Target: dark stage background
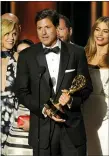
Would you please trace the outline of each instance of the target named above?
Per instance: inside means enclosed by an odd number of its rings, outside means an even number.
[[[38,42],[38,39],[36,35],[36,30],[34,22],[34,19],[36,12],[41,10],[45,8],[50,8],[55,9],[60,13],[68,17],[72,23],[73,29],[72,41],[77,44],[83,46],[85,46],[90,32],[91,27],[97,18],[101,16],[109,16],[109,2],[102,2],[80,1],[50,1],[44,2],[40,1],[34,2],[29,1],[21,2],[22,1],[10,2],[11,1],[3,2],[2,0],[1,5],[1,14],[3,14],[7,12],[11,12],[18,16],[19,19],[22,27],[22,31],[20,35],[20,39],[28,38],[29,39],[33,40],[34,42]]]

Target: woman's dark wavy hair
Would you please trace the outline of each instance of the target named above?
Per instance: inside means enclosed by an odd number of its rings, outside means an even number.
[[[56,10],[49,9],[45,9],[39,12],[37,12],[35,19],[35,23],[36,25],[38,21],[44,19],[45,18],[49,18],[55,27],[57,27],[59,24],[59,15]]]

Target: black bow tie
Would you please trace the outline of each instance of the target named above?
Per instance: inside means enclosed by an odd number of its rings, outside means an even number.
[[[57,46],[53,48],[44,48],[44,53],[45,55],[51,52],[53,52],[57,54],[58,53],[60,48]]]

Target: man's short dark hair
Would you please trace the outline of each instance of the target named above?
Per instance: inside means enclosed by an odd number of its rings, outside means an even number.
[[[69,29],[73,26],[72,25],[68,18],[65,16],[61,14],[59,14],[59,19],[63,19],[65,22],[67,28]]]
[[[40,20],[44,19],[45,18],[49,18],[55,27],[57,27],[59,24],[59,15],[56,10],[49,9],[45,9],[39,12],[37,12],[35,19],[35,24]]]

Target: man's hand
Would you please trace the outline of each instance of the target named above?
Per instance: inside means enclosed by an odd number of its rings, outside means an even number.
[[[61,123],[66,121],[64,119],[60,119],[60,118],[57,114],[56,116],[54,115],[53,114],[50,109],[48,109],[44,107],[44,114],[45,114],[55,121],[57,122],[61,122]]]
[[[70,95],[68,94],[68,90],[64,90],[66,89],[62,90],[62,94],[59,99],[59,103],[63,106],[64,106],[69,103],[69,102],[71,99]]]

